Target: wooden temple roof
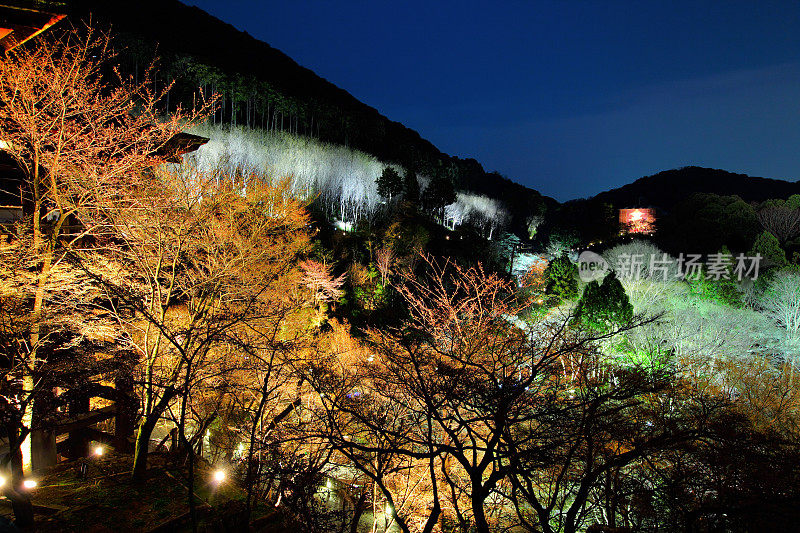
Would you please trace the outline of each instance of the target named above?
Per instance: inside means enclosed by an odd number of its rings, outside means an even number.
[[[8,4],[0,3],[0,49],[6,52],[22,44],[43,32],[64,18],[65,14],[54,13],[30,7],[22,7]]]

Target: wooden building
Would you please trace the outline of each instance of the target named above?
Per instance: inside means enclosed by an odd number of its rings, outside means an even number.
[[[40,5],[31,2],[29,7],[25,7],[18,2],[16,6],[9,3],[0,3],[0,48],[5,52],[23,44],[46,30],[67,16],[34,7]]]

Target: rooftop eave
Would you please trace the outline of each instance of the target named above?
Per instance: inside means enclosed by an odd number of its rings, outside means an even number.
[[[0,47],[3,51],[8,52],[34,38],[66,17],[66,15],[48,12],[35,9],[4,4],[0,4]]]

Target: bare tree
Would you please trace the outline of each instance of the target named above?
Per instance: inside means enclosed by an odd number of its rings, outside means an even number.
[[[412,523],[429,532],[444,515],[465,530],[489,531],[506,521],[521,484],[519,468],[531,473],[554,468],[568,454],[565,433],[572,423],[578,433],[602,407],[610,414],[620,411],[610,403],[623,400],[628,389],[641,396],[654,392],[651,385],[609,387],[612,372],[602,364],[593,344],[600,337],[590,337],[566,327],[568,320],[543,323],[536,330],[520,328],[512,318],[530,302],[518,300],[512,286],[478,268],[462,269],[449,264],[442,266],[428,259],[428,277],[420,280],[409,276],[401,290],[411,310],[411,319],[396,331],[369,331],[369,356],[335,353],[308,368],[304,375],[318,395],[314,402],[321,436],[379,488],[401,530],[410,532]],[[577,496],[572,510],[565,523],[580,525],[588,492],[599,475],[592,467],[582,479],[584,491],[555,490],[562,503]],[[427,492],[428,507],[407,504],[395,482],[401,472],[413,472]],[[594,383],[591,394],[579,396],[580,378]],[[597,362],[591,372],[580,371],[590,361]]]
[[[776,274],[770,281],[761,298],[761,305],[767,314],[785,330],[788,353],[793,376],[794,367],[797,356],[797,344],[800,333],[800,274],[784,271]]]
[[[120,341],[121,331],[110,312],[104,308],[105,298],[102,288],[65,257],[50,268],[44,294],[47,304],[37,316],[30,316],[30,305],[40,287],[37,269],[42,259],[33,251],[31,234],[20,223],[11,234],[0,236],[0,401],[3,405],[0,417],[8,435],[12,478],[4,489],[15,491],[24,499],[25,491],[20,490],[26,468],[40,469],[50,466],[55,459],[55,443],[49,430],[67,414],[73,415],[82,410],[89,397],[98,394],[111,399],[117,399],[114,388],[102,382],[115,382],[115,377],[130,367],[123,355],[125,346]],[[31,360],[30,333],[33,321],[45,327],[39,336],[35,359]],[[40,452],[27,457],[31,460],[26,466],[21,447],[26,439]],[[85,454],[78,441],[73,441],[65,455]],[[27,520],[16,513],[21,524]],[[26,420],[26,413],[34,413]]]
[[[344,283],[345,278],[345,274],[334,277],[330,266],[315,260],[303,260],[299,266],[304,271],[303,282],[313,295],[315,303],[315,308],[319,311],[320,315],[317,319],[317,323],[321,323],[324,319],[325,306],[338,301],[344,293],[341,287]]]
[[[800,234],[800,209],[794,208],[788,205],[776,205],[772,204],[762,208],[757,212],[757,217],[763,228],[776,236],[781,243],[785,243]]]
[[[593,496],[605,479],[674,445],[694,439],[708,406],[703,396],[681,396],[685,385],[668,371],[649,368],[621,368],[599,350],[605,340],[622,333],[619,329],[598,337],[568,326],[571,317],[547,317],[524,328],[513,317],[530,304],[516,296],[513,286],[476,268],[464,269],[427,260],[428,278],[408,278],[401,290],[410,308],[411,319],[396,331],[369,331],[367,351],[335,351],[306,368],[303,374],[318,395],[307,405],[318,425],[311,434],[324,440],[376,485],[402,531],[430,531],[444,518],[464,530],[488,531],[510,525],[516,509],[517,523],[534,530],[574,532],[585,525],[599,505]],[[401,480],[412,479],[424,496],[410,494]],[[613,523],[621,508],[616,504],[604,510]],[[624,331],[650,322],[638,319]],[[673,409],[676,404],[684,405],[680,414]]]
[[[388,246],[383,246],[375,252],[375,264],[381,276],[381,282],[385,285],[394,267],[395,259],[395,254],[392,248]]]
[[[190,390],[211,378],[208,374],[237,366],[237,359],[248,355],[246,351],[231,351],[238,330],[260,321],[298,295],[294,288],[302,285],[301,274],[297,266],[298,256],[306,251],[309,241],[306,217],[300,205],[288,197],[286,187],[271,187],[252,180],[244,192],[234,178],[181,168],[157,172],[149,186],[122,197],[113,197],[98,205],[92,216],[110,237],[87,252],[77,252],[84,267],[108,290],[109,294],[136,310],[131,319],[119,314],[119,320],[131,334],[131,342],[142,358],[143,418],[138,430],[133,479],[142,479],[146,467],[150,436],[156,424],[177,397],[181,400],[179,430],[184,433]],[[102,260],[118,265],[117,276],[109,276],[91,267]],[[280,321],[269,326],[280,329]]]
[[[548,428],[544,439],[521,443],[530,447],[527,453],[519,452],[520,461],[511,473],[512,490],[509,495],[521,521],[531,531],[574,533],[586,525],[598,505],[602,506],[605,524],[614,527],[624,499],[623,490],[612,482],[632,465],[647,462],[662,452],[692,441],[702,435],[705,419],[717,404],[698,393],[688,393],[683,383],[668,371],[652,372],[642,368],[627,369],[610,366],[596,351],[565,353],[564,362],[570,370],[557,386],[559,411],[553,410],[550,418],[537,420]],[[611,498],[596,500],[592,494],[596,491]],[[518,440],[508,439],[513,446]]]
[[[43,318],[53,269],[63,262],[67,248],[94,233],[94,227],[80,217],[81,208],[92,201],[98,189],[105,196],[112,196],[125,186],[125,179],[165,160],[169,155],[168,141],[201,114],[179,112],[167,117],[158,116],[157,106],[163,93],[153,93],[148,74],[138,83],[113,75],[109,78],[107,68],[114,60],[108,36],[87,27],[83,32],[66,33],[61,37],[43,39],[34,47],[19,47],[8,54],[0,64],[0,120],[3,149],[15,159],[25,176],[22,201],[31,238],[31,250],[36,259],[37,286],[28,312],[31,318],[27,334],[27,373],[24,377],[24,389],[31,392],[35,387],[38,353],[42,345]],[[30,427],[33,416],[33,402],[28,402],[22,422]],[[28,443],[22,448],[29,455]]]

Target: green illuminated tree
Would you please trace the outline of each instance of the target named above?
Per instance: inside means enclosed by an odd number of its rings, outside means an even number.
[[[776,267],[780,268],[787,265],[786,252],[782,249],[778,240],[773,234],[768,231],[763,231],[756,239],[748,255],[754,258],[758,253],[762,258],[761,265],[765,268],[769,268]]]
[[[743,302],[742,295],[738,288],[731,263],[724,268],[724,272],[718,272],[710,273],[708,268],[704,266],[701,270],[685,277],[688,282],[692,293],[703,299],[738,308],[743,307]],[[723,246],[719,253],[720,256],[732,256],[727,247]]]
[[[565,253],[552,261],[545,270],[544,275],[546,282],[545,292],[560,299],[573,299],[577,296],[578,284],[577,279],[578,273],[577,266],[571,262]]]
[[[594,281],[587,284],[576,311],[575,322],[581,324],[590,330],[603,333],[630,323],[633,317],[633,307],[621,283],[613,272],[606,276],[601,285]]]

